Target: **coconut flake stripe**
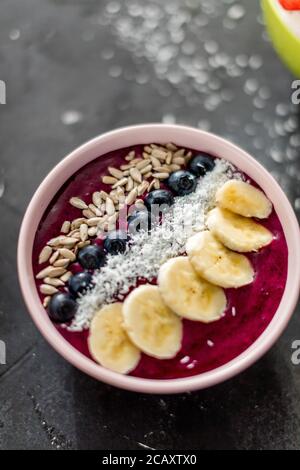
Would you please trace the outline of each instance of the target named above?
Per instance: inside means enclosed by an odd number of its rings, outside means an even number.
[[[164,215],[161,225],[154,227],[149,234],[144,231],[133,235],[130,244],[125,252],[117,255],[108,255],[106,265],[94,274],[94,287],[78,299],[79,308],[74,319],[68,329],[72,331],[81,331],[88,328],[95,313],[102,306],[124,298],[131,288],[136,286],[139,279],[143,278],[150,282],[156,278],[161,265],[171,258],[184,254],[187,239],[196,232],[202,231],[205,227],[205,217],[208,211],[214,207],[215,195],[218,188],[231,178],[241,179],[241,175],[235,171],[231,164],[223,160],[217,160],[214,169],[199,181],[195,192],[183,197],[176,197],[174,204],[168,213]]]

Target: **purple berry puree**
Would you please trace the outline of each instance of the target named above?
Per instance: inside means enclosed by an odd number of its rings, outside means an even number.
[[[288,250],[283,230],[277,215],[274,210],[270,217],[265,221],[259,221],[274,234],[274,240],[268,247],[248,256],[255,269],[256,275],[254,282],[250,285],[237,289],[226,289],[228,305],[224,317],[218,321],[210,324],[206,324],[184,320],[184,336],[181,350],[176,357],[170,360],[159,360],[143,355],[141,361],[131,375],[138,377],[153,379],[167,379],[187,377],[217,368],[238,356],[249,347],[260,336],[270,323],[280,303],[286,283],[287,271]],[[95,160],[76,173],[62,188],[51,203],[40,223],[36,236],[33,252],[33,267],[35,275],[44,266],[38,265],[38,255],[49,239],[59,235],[61,224],[66,220],[71,220],[80,217],[80,211],[69,204],[69,199],[74,196],[78,196],[90,204],[92,192],[110,189],[105,185],[101,183],[101,176],[105,174],[108,166],[118,167],[124,162],[124,158],[128,153],[128,149],[121,149]],[[90,358],[87,343],[88,331],[78,332],[71,332],[60,326],[55,326],[67,341],[83,354]],[[82,268],[76,263],[71,270],[74,274]],[[142,151],[142,146],[136,146],[134,150],[138,156]],[[38,281],[37,286],[42,282]]]

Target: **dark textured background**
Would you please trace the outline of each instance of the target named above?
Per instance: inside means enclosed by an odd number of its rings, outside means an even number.
[[[97,382],[74,369],[52,350],[37,331],[26,311],[19,292],[16,269],[16,248],[19,226],[30,197],[44,176],[63,156],[84,141],[104,131],[127,124],[151,121],[180,122],[208,129],[230,138],[257,157],[279,180],[299,214],[300,145],[298,108],[291,104],[291,76],[275,55],[264,31],[258,2],[243,0],[166,0],[162,1],[112,0],[0,0],[0,78],[7,83],[7,105],[0,105],[0,251],[0,338],[7,343],[7,366],[0,365],[0,449],[48,449],[57,448],[84,449],[138,449],[147,447],[158,449],[300,449],[300,367],[291,364],[291,341],[300,338],[299,308],[282,337],[267,355],[247,371],[226,383],[205,391],[177,396],[144,396],[118,390]]]

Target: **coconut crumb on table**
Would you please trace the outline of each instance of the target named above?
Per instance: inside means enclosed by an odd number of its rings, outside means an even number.
[[[149,282],[153,281],[157,276],[160,266],[171,258],[184,254],[186,241],[193,233],[205,230],[205,217],[208,211],[213,208],[217,189],[231,178],[241,179],[241,176],[230,163],[219,158],[213,170],[200,179],[194,193],[181,197],[176,197],[174,204],[168,213],[164,215],[161,225],[157,225],[148,233],[144,231],[134,234],[126,251],[117,255],[108,255],[106,265],[94,274],[94,287],[78,299],[78,310],[71,324],[67,328],[71,331],[81,331],[88,328],[95,313],[102,306],[124,298],[131,288],[136,286],[140,279],[144,279]]]

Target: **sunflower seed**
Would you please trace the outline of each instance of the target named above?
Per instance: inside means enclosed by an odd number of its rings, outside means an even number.
[[[174,164],[180,165],[184,165],[185,161],[186,160],[182,157],[173,157],[172,162]]]
[[[123,196],[124,198],[124,189],[122,187],[118,187],[116,191],[116,193],[120,202],[121,198],[122,199]]]
[[[101,217],[98,223],[98,226],[100,226],[105,222],[106,222],[109,216],[107,215],[109,214],[105,214],[102,218]]]
[[[123,164],[125,165],[121,165],[120,168],[123,172],[124,171],[128,170],[132,167],[131,164]]]
[[[61,258],[63,259],[59,259],[53,263],[53,266],[58,267],[65,267],[63,268],[67,267],[70,262],[70,261],[71,260],[67,259]]]
[[[86,224],[82,224],[80,227],[80,240],[82,241],[86,241],[88,237],[88,225]],[[91,219],[87,219],[89,220],[93,220],[92,217]]]
[[[93,204],[89,204],[89,210],[90,210],[97,216],[101,216],[101,211]]]
[[[88,230],[88,234],[90,237],[94,237],[97,233],[97,226],[93,226],[95,227],[90,227]]]
[[[139,196],[143,195],[149,186],[149,182],[145,181],[144,181],[138,186],[137,191],[138,196]]]
[[[169,165],[171,164],[173,156],[172,152],[169,151],[166,158],[166,164]]]
[[[190,151],[186,154],[185,158],[185,162],[186,164],[189,163],[192,158],[193,155],[191,151]]]
[[[50,246],[45,246],[41,251],[39,257],[39,264],[41,264],[45,263],[49,259],[51,255],[53,250],[52,249]]]
[[[62,223],[61,231],[62,233],[67,234],[70,230],[71,225],[70,221],[64,221],[63,225]]]
[[[51,299],[51,296],[46,296],[43,301],[43,305],[46,309],[47,308]]]
[[[132,161],[130,160],[134,159],[135,155],[135,151],[130,151],[129,153],[125,158],[126,161]]]
[[[115,204],[119,203],[118,202],[118,198],[116,190],[114,190],[110,192],[110,198],[113,202]]]
[[[71,224],[71,227],[73,230],[79,228],[81,224],[85,222],[85,218],[78,218],[74,220],[73,220]]]
[[[155,169],[155,168],[160,166],[161,164],[161,162],[156,158],[152,156],[151,155],[151,160],[153,168]]]
[[[60,278],[61,281],[65,283],[66,282],[67,282],[72,275],[72,272],[70,271],[68,271],[64,273]]]
[[[180,170],[181,168],[179,165],[175,164],[171,164],[169,168],[170,168],[171,172],[174,172]]]
[[[169,173],[165,172],[161,172],[163,173],[157,173],[153,174],[153,177],[159,180],[163,180],[168,178],[169,177]]]
[[[90,245],[90,241],[86,241],[78,243],[77,247],[80,249],[86,246]]]
[[[136,158],[134,159],[130,162],[130,166],[131,168],[136,166],[138,163],[143,161],[143,159],[139,157],[140,158]]]
[[[66,248],[62,248],[58,250],[60,251],[59,252],[62,257],[69,259],[71,261],[75,261],[76,257],[72,251]]]
[[[102,203],[102,199],[100,193],[101,192],[94,192],[92,196],[92,200],[94,205],[98,208],[100,208]]]
[[[80,209],[85,209],[87,208],[87,204],[81,199],[78,197],[72,197],[69,202],[74,207]]]
[[[135,181],[139,183],[143,182],[142,181],[142,176],[140,172],[137,168],[133,168],[129,170],[131,178]]]
[[[161,161],[165,161],[166,157],[167,157],[167,153],[164,151],[160,149],[154,148],[156,149],[152,150],[152,156],[156,158]]]
[[[36,276],[37,279],[42,279],[46,277],[52,277],[50,278],[59,277],[65,273],[67,271],[63,268],[61,267],[57,267],[49,266],[48,267],[40,271]]]
[[[64,286],[64,282],[60,279],[47,277],[43,279],[43,283],[51,285],[55,287],[60,287]]]
[[[150,165],[152,164],[148,165],[144,168],[141,170],[140,171],[141,175],[143,175],[149,173],[152,169],[152,165]]]
[[[106,213],[109,215],[111,215],[115,213],[115,207],[113,202],[112,199],[108,198],[106,200]]]
[[[171,143],[167,143],[166,146],[167,149],[173,151],[177,151],[177,146],[175,144]]]
[[[133,203],[137,197],[138,193],[137,188],[135,188],[131,190],[127,196],[125,200],[125,203],[128,205],[134,204]]]
[[[179,149],[181,150],[177,150],[173,155],[173,161],[174,159],[174,158],[181,157],[183,157],[185,152],[185,149]]]
[[[68,237],[75,238],[80,238],[80,231],[77,229],[75,229],[71,231],[68,235]],[[86,221],[86,219],[83,220]]]
[[[153,179],[149,185],[148,190],[148,192],[150,192],[154,186],[156,181],[158,180]]]
[[[49,264],[53,265],[58,258],[60,254],[59,251],[55,251],[57,252],[54,252],[50,258],[49,263]]]
[[[157,179],[155,179],[154,182],[154,188],[156,189],[160,189],[160,181]]]
[[[118,179],[120,179],[124,176],[123,175],[122,171],[113,167],[108,167],[108,171],[110,174],[112,176]]]
[[[148,159],[152,156],[151,155],[150,153],[143,152],[143,159]],[[151,151],[152,153],[152,148]]]
[[[61,245],[71,248],[78,242],[78,239],[74,237],[66,237],[66,239],[61,242]]]
[[[52,295],[58,292],[58,288],[57,290],[54,286],[51,286],[47,284],[42,284],[39,289],[42,294],[48,295]]]
[[[133,179],[130,177],[128,177],[127,181],[126,188],[125,188],[127,192],[129,192],[133,189],[134,185]]]
[[[55,247],[61,245],[64,239],[65,240],[67,237],[63,235],[61,236],[59,236],[49,240],[47,244],[48,245],[52,247]]]
[[[113,223],[115,224],[117,222],[118,218],[118,213],[116,213],[114,214],[110,216],[109,215],[108,222],[109,224],[113,224]]]
[[[137,162],[136,168],[139,170],[141,170],[150,164],[148,163],[151,163],[151,160],[149,159],[145,159],[143,160],[138,163]]]
[[[147,146],[144,147],[144,152],[151,153],[152,151],[152,147],[151,147],[147,145]]]
[[[95,218],[88,219],[87,222],[86,229],[83,229],[87,231],[89,226],[90,227],[97,226],[102,219],[101,217],[93,217]],[[81,240],[84,241],[86,240]]]
[[[102,181],[104,184],[111,185],[115,184],[118,180],[117,178],[110,176],[103,176],[102,179]]]
[[[158,173],[171,173],[171,171],[170,167],[166,166],[162,166],[155,169]]]
[[[143,175],[144,180],[145,180],[151,177],[152,176],[152,172],[151,171]]]
[[[112,188],[115,189],[119,187],[124,186],[127,184],[128,179],[129,178],[125,177],[123,178],[113,185]]]
[[[89,219],[94,217],[95,215],[90,209],[86,209],[82,211],[82,213],[86,219]]]

